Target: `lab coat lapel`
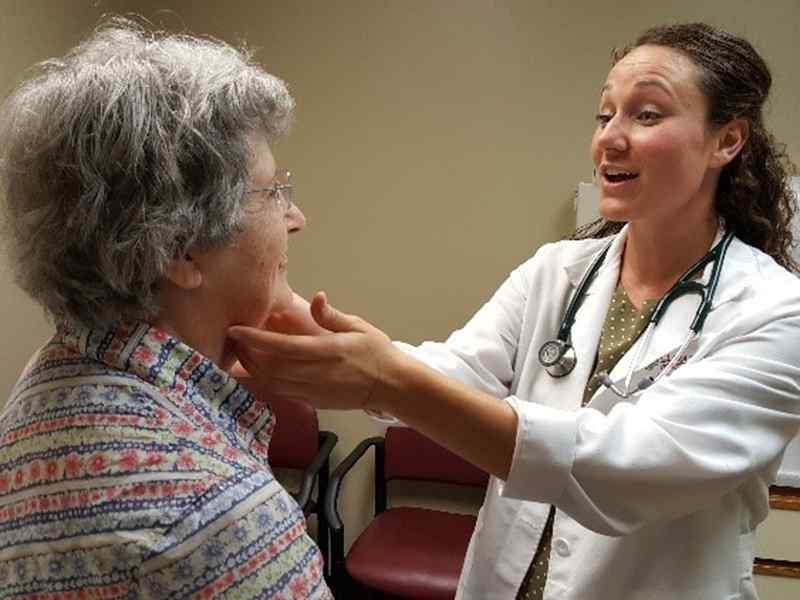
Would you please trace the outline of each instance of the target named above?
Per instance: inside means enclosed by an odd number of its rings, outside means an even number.
[[[619,277],[619,271],[625,236],[625,227],[614,239],[602,265],[588,289],[578,310],[571,332],[571,342],[577,356],[576,372],[572,377],[583,386],[591,374],[595,360],[601,329]],[[574,293],[596,254],[593,254],[565,267]],[[582,389],[576,390],[578,399],[582,394]]]

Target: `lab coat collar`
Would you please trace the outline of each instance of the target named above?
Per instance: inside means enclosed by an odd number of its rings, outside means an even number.
[[[712,302],[712,309],[731,300],[739,295],[756,269],[754,257],[748,246],[735,237],[728,250],[723,271],[720,276],[720,285]],[[596,283],[607,277],[613,277],[615,285],[618,280],[628,227],[626,224],[611,241],[611,245],[601,268],[595,277]],[[564,267],[566,274],[574,292],[578,287],[582,278],[592,261],[608,242],[607,238],[590,248],[586,254]],[[722,238],[727,230],[721,225],[711,246],[715,246]],[[700,279],[704,284],[708,281],[712,268],[710,263],[704,270]],[[586,292],[587,297],[604,289],[602,285],[593,285]]]
[[[587,253],[564,267],[567,276],[573,290],[577,290],[581,280],[594,259],[606,246],[609,242],[609,238],[605,238],[592,245]],[[602,265],[595,278],[595,282],[603,277],[615,274],[618,280],[621,257],[625,243],[626,235],[628,226],[626,224],[621,231],[611,240],[611,245]],[[598,291],[598,287],[592,284],[585,294],[590,295]]]

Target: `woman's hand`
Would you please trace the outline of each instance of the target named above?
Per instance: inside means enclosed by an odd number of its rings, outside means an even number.
[[[292,305],[286,310],[276,313],[272,313],[268,318],[265,329],[276,332],[299,335],[319,335],[331,332],[320,326],[311,314],[309,302],[299,295],[294,292]]]
[[[230,328],[228,334],[234,342],[234,349],[243,366],[257,381],[258,388],[271,394],[302,399],[320,408],[381,410],[383,404],[381,396],[386,390],[384,378],[391,370],[389,366],[393,361],[402,360],[402,353],[395,349],[385,334],[362,319],[338,311],[328,304],[325,294],[319,291],[312,300],[310,311],[316,326],[322,331],[334,332],[328,335],[289,335],[240,326]]]
[[[516,414],[509,404],[442,375],[396,349],[384,333],[358,317],[341,313],[328,304],[324,293],[318,293],[312,300],[310,311],[318,325],[332,332],[327,335],[288,335],[241,326],[229,328],[229,337],[234,341],[234,350],[244,366],[254,378],[249,384],[266,394],[298,398],[320,408],[368,410],[392,415],[487,471],[502,478],[507,476],[513,455],[517,424]]]

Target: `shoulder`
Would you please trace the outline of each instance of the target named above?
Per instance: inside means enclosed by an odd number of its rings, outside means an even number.
[[[770,306],[781,306],[800,311],[800,277],[781,266],[769,255],[735,238],[726,257],[725,275],[720,280],[728,288],[736,290],[741,287],[743,300],[763,309]]]
[[[719,333],[717,340],[753,340],[753,336],[770,338],[771,342],[770,352],[789,353],[794,361],[800,337],[800,278],[779,265],[767,254],[734,238],[725,258],[709,316],[710,329]]]
[[[547,278],[567,274],[567,270],[575,265],[582,266],[589,263],[587,262],[610,243],[613,237],[606,238],[575,240],[562,240],[545,244],[538,248],[534,255],[516,268],[515,273],[529,280],[543,277]]]
[[[613,238],[613,237],[596,238],[576,240],[567,239],[543,244],[529,260],[544,260],[553,259],[562,264],[567,265],[594,255],[603,248],[608,245]]]

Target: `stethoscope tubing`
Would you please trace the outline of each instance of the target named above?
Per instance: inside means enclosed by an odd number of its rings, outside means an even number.
[[[624,391],[612,382],[607,373],[600,373],[601,383],[623,398],[627,398],[651,385],[673,370],[678,361],[694,338],[699,335],[711,308],[728,248],[733,238],[733,233],[729,231],[722,238],[709,252],[687,270],[659,301],[650,317],[645,333],[626,374]],[[655,377],[642,380],[634,390],[629,389],[633,373],[649,345],[655,329],[671,303],[687,294],[697,294],[701,298],[686,339],[664,369]],[[576,357],[571,342],[571,331],[577,312],[589,286],[600,269],[613,241],[603,248],[594,259],[584,274],[566,309],[556,339],[544,343],[539,352],[540,363],[552,377],[562,377],[570,373],[576,364]],[[694,279],[710,263],[714,264],[707,284],[702,284]],[[557,347],[557,359],[549,358],[546,362],[542,357],[551,355]]]

